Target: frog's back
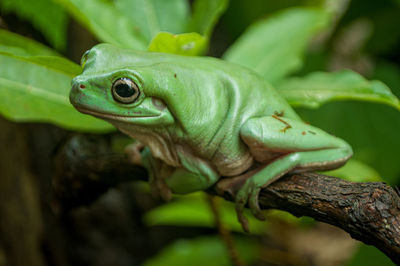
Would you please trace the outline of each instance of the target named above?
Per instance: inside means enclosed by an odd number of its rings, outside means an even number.
[[[88,62],[88,64],[99,64],[92,69],[118,70],[124,67],[138,71],[150,81],[151,85],[146,87],[148,95],[154,95],[164,100],[172,113],[183,129],[174,127],[170,129],[170,136],[175,137],[174,142],[182,143],[191,149],[193,154],[213,163],[215,167],[221,175],[229,176],[239,174],[248,169],[253,162],[252,156],[240,137],[240,130],[242,126],[249,118],[276,115],[296,119],[300,119],[297,115],[282,97],[261,77],[249,69],[214,58],[206,57],[189,57],[169,54],[144,52],[120,49],[110,45],[102,44],[94,48],[100,56],[96,56],[96,62]]]
[[[201,57],[183,60],[181,63],[188,68],[192,65],[196,65],[196,70],[209,75],[212,77],[218,76],[218,80],[222,82],[222,86],[215,86],[214,90],[222,90],[220,98],[215,99],[214,104],[222,106],[224,114],[223,119],[214,121],[212,123],[219,123],[217,131],[205,135],[212,135],[212,140],[207,139],[206,145],[201,145],[202,149],[209,152],[203,155],[213,162],[220,174],[226,176],[230,176],[239,174],[245,171],[254,163],[253,158],[248,148],[242,141],[240,137],[240,130],[242,126],[249,118],[275,115],[293,119],[300,120],[299,116],[295,112],[291,107],[278,93],[270,84],[253,71],[246,68],[217,59]],[[200,131],[208,129],[197,129]]]
[[[291,107],[267,81],[250,69],[215,58],[205,57],[194,57],[172,56],[163,54],[159,61],[178,68],[177,72],[187,71],[183,76],[191,78],[184,82],[189,84],[191,80],[196,78],[205,82],[195,81],[200,88],[209,86],[213,86],[212,93],[213,97],[208,98],[209,101],[195,108],[207,109],[207,111],[214,109],[218,111],[202,115],[202,119],[210,119],[200,124],[198,119],[190,118],[183,123],[190,126],[192,133],[188,139],[190,141],[196,140],[196,144],[191,142],[190,147],[199,147],[194,153],[199,154],[214,164],[220,174],[224,176],[238,175],[246,170],[254,163],[253,158],[248,148],[242,141],[240,137],[240,130],[243,124],[250,118],[274,115],[299,120],[300,118]],[[196,88],[188,86],[189,93],[196,93]]]

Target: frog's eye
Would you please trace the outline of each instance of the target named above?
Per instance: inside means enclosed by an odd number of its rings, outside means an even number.
[[[81,59],[81,63],[80,61],[81,65],[82,69],[83,69],[87,61],[90,50],[87,50],[83,55]]]
[[[127,78],[120,78],[115,81],[112,86],[112,94],[114,99],[118,102],[127,104],[132,103],[137,99],[140,93],[140,92],[137,86],[131,79]]]

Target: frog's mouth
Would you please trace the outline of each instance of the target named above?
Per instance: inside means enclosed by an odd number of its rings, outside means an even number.
[[[88,114],[97,117],[108,120],[130,121],[133,119],[150,118],[154,118],[159,117],[163,114],[145,115],[122,115],[118,114],[104,113],[77,106],[75,106],[76,109],[82,113]]]

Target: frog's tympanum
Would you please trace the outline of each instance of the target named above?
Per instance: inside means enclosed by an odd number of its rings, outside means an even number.
[[[175,193],[187,193],[207,189],[221,179],[244,175],[248,176],[236,195],[236,203],[239,220],[246,226],[246,219],[242,216],[243,208],[247,204],[256,217],[262,217],[258,203],[259,190],[289,172],[334,169],[344,164],[352,155],[352,149],[346,142],[302,121],[285,100],[261,77],[249,69],[214,58],[181,56],[170,54],[136,51],[123,49],[107,44],[99,44],[84,54],[82,59],[83,73],[73,79],[70,100],[74,107],[81,112],[106,120],[124,133],[141,142],[146,148],[140,151],[142,164],[146,167],[149,173],[151,185],[166,197],[171,191]]]

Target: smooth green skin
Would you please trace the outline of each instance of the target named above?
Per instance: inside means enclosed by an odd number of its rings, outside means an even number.
[[[247,179],[235,197],[239,220],[246,227],[246,221],[242,214],[243,209],[247,202],[256,217],[262,217],[258,204],[258,194],[261,189],[288,172],[316,170],[337,168],[345,163],[352,155],[352,149],[346,142],[321,130],[303,122],[293,110],[265,80],[250,70],[218,59],[206,57],[191,57],[159,53],[143,52],[121,49],[108,44],[100,44],[91,49],[84,57],[84,68],[82,74],[74,78],[70,98],[71,103],[80,111],[106,120],[128,135],[149,147],[142,152],[143,163],[149,171],[151,180],[160,191],[166,186],[175,193],[186,193],[206,189],[215,183],[222,177],[231,177],[251,173],[251,177]],[[140,96],[133,104],[123,104],[115,101],[110,90],[114,81],[123,77],[132,79],[139,86]]]

